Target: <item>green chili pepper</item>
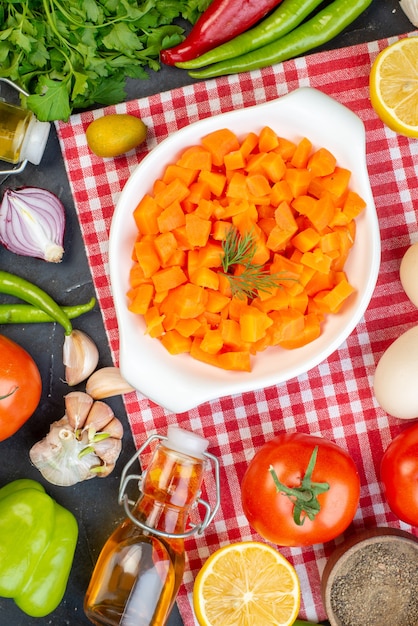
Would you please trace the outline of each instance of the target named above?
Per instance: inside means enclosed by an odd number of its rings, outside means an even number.
[[[210,65],[221,61],[239,56],[268,44],[287,34],[295,28],[319,6],[324,0],[285,0],[269,16],[250,29],[227,42],[189,61],[175,63],[177,67],[184,69],[195,69]]]
[[[19,298],[40,309],[58,323],[63,326],[66,335],[70,335],[72,331],[72,325],[69,317],[59,305],[54,301],[52,297],[39,287],[23,278],[5,271],[0,270],[0,293],[5,293]]]
[[[37,323],[54,322],[53,318],[42,310],[29,304],[12,303],[8,304],[0,304],[0,324],[20,324]],[[63,306],[61,307],[64,312],[70,319],[74,319],[87,312],[91,311],[94,307],[96,302],[96,298],[91,298],[90,302],[71,306]]]
[[[73,560],[78,534],[78,528],[76,520],[72,513],[61,506],[47,494],[40,484],[29,479],[21,479],[8,484],[0,490],[0,552],[2,556],[0,564],[0,596],[12,598],[22,611],[33,617],[42,617],[52,612],[61,601],[65,591]]]
[[[287,34],[268,44],[250,52],[212,65],[199,71],[190,71],[189,75],[194,78],[204,79],[263,68],[301,55],[331,40],[341,32],[369,7],[373,0],[335,0],[307,21],[303,23]]]

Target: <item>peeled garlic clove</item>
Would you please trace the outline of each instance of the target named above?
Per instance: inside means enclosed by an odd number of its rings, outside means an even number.
[[[79,330],[73,330],[70,335],[65,335],[63,350],[63,362],[65,366],[65,380],[69,386],[74,386],[88,378],[97,366],[99,358],[99,352],[93,340],[85,333]]]
[[[69,423],[73,429],[81,429],[84,425],[94,402],[92,397],[86,393],[77,391],[68,393],[64,398],[66,413]]]
[[[121,376],[119,368],[115,367],[104,367],[94,372],[87,381],[86,386],[86,391],[95,399],[102,399],[117,395],[122,395],[136,390]]]

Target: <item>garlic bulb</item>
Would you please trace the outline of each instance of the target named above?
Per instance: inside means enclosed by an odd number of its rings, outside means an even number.
[[[82,331],[74,329],[70,335],[66,335],[64,339],[63,354],[63,361],[65,368],[65,380],[69,386],[74,386],[88,378],[96,368],[99,358],[99,353],[97,347],[91,338]]]
[[[119,368],[115,367],[104,367],[94,372],[88,379],[86,383],[86,392],[95,399],[101,399],[136,391],[121,375]]]
[[[401,8],[412,24],[416,27],[418,27],[418,0],[400,0],[399,4]]]
[[[65,396],[65,415],[59,420],[51,425],[50,430],[44,439],[36,443],[30,450],[30,458],[32,463],[50,483],[60,486],[70,486],[96,476],[104,477],[110,474],[113,469],[122,449],[123,426],[108,405],[100,401],[94,401],[87,393],[74,391]]]

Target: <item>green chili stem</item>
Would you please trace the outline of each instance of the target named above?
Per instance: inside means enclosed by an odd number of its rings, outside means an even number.
[[[11,303],[0,304],[0,324],[19,324],[38,323],[55,322],[54,318],[47,314],[44,310],[29,304]],[[71,306],[62,306],[61,308],[70,319],[74,319],[85,313],[90,311],[94,308],[96,301],[94,297],[88,302]]]
[[[302,526],[307,516],[312,522],[320,510],[320,505],[318,499],[318,495],[329,490],[330,487],[328,483],[316,483],[312,481],[312,474],[315,467],[318,451],[318,445],[313,450],[304,476],[299,487],[290,488],[280,482],[273,466],[268,467],[278,493],[282,493],[291,499],[294,504],[293,519],[298,526]]]
[[[39,287],[27,280],[19,276],[0,270],[0,293],[5,293],[21,299],[34,306],[39,308],[49,315],[53,320],[62,325],[67,336],[72,333],[72,325],[68,316],[58,304],[54,301],[52,297]]]

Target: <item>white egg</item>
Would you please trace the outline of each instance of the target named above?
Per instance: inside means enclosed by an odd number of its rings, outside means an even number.
[[[389,415],[403,419],[413,419],[418,417],[418,325],[405,332],[392,343],[383,354],[377,365],[374,378],[374,392],[377,402]]]
[[[418,308],[418,243],[415,243],[408,248],[403,257],[400,266],[400,277],[401,283],[406,294],[413,304]]]

